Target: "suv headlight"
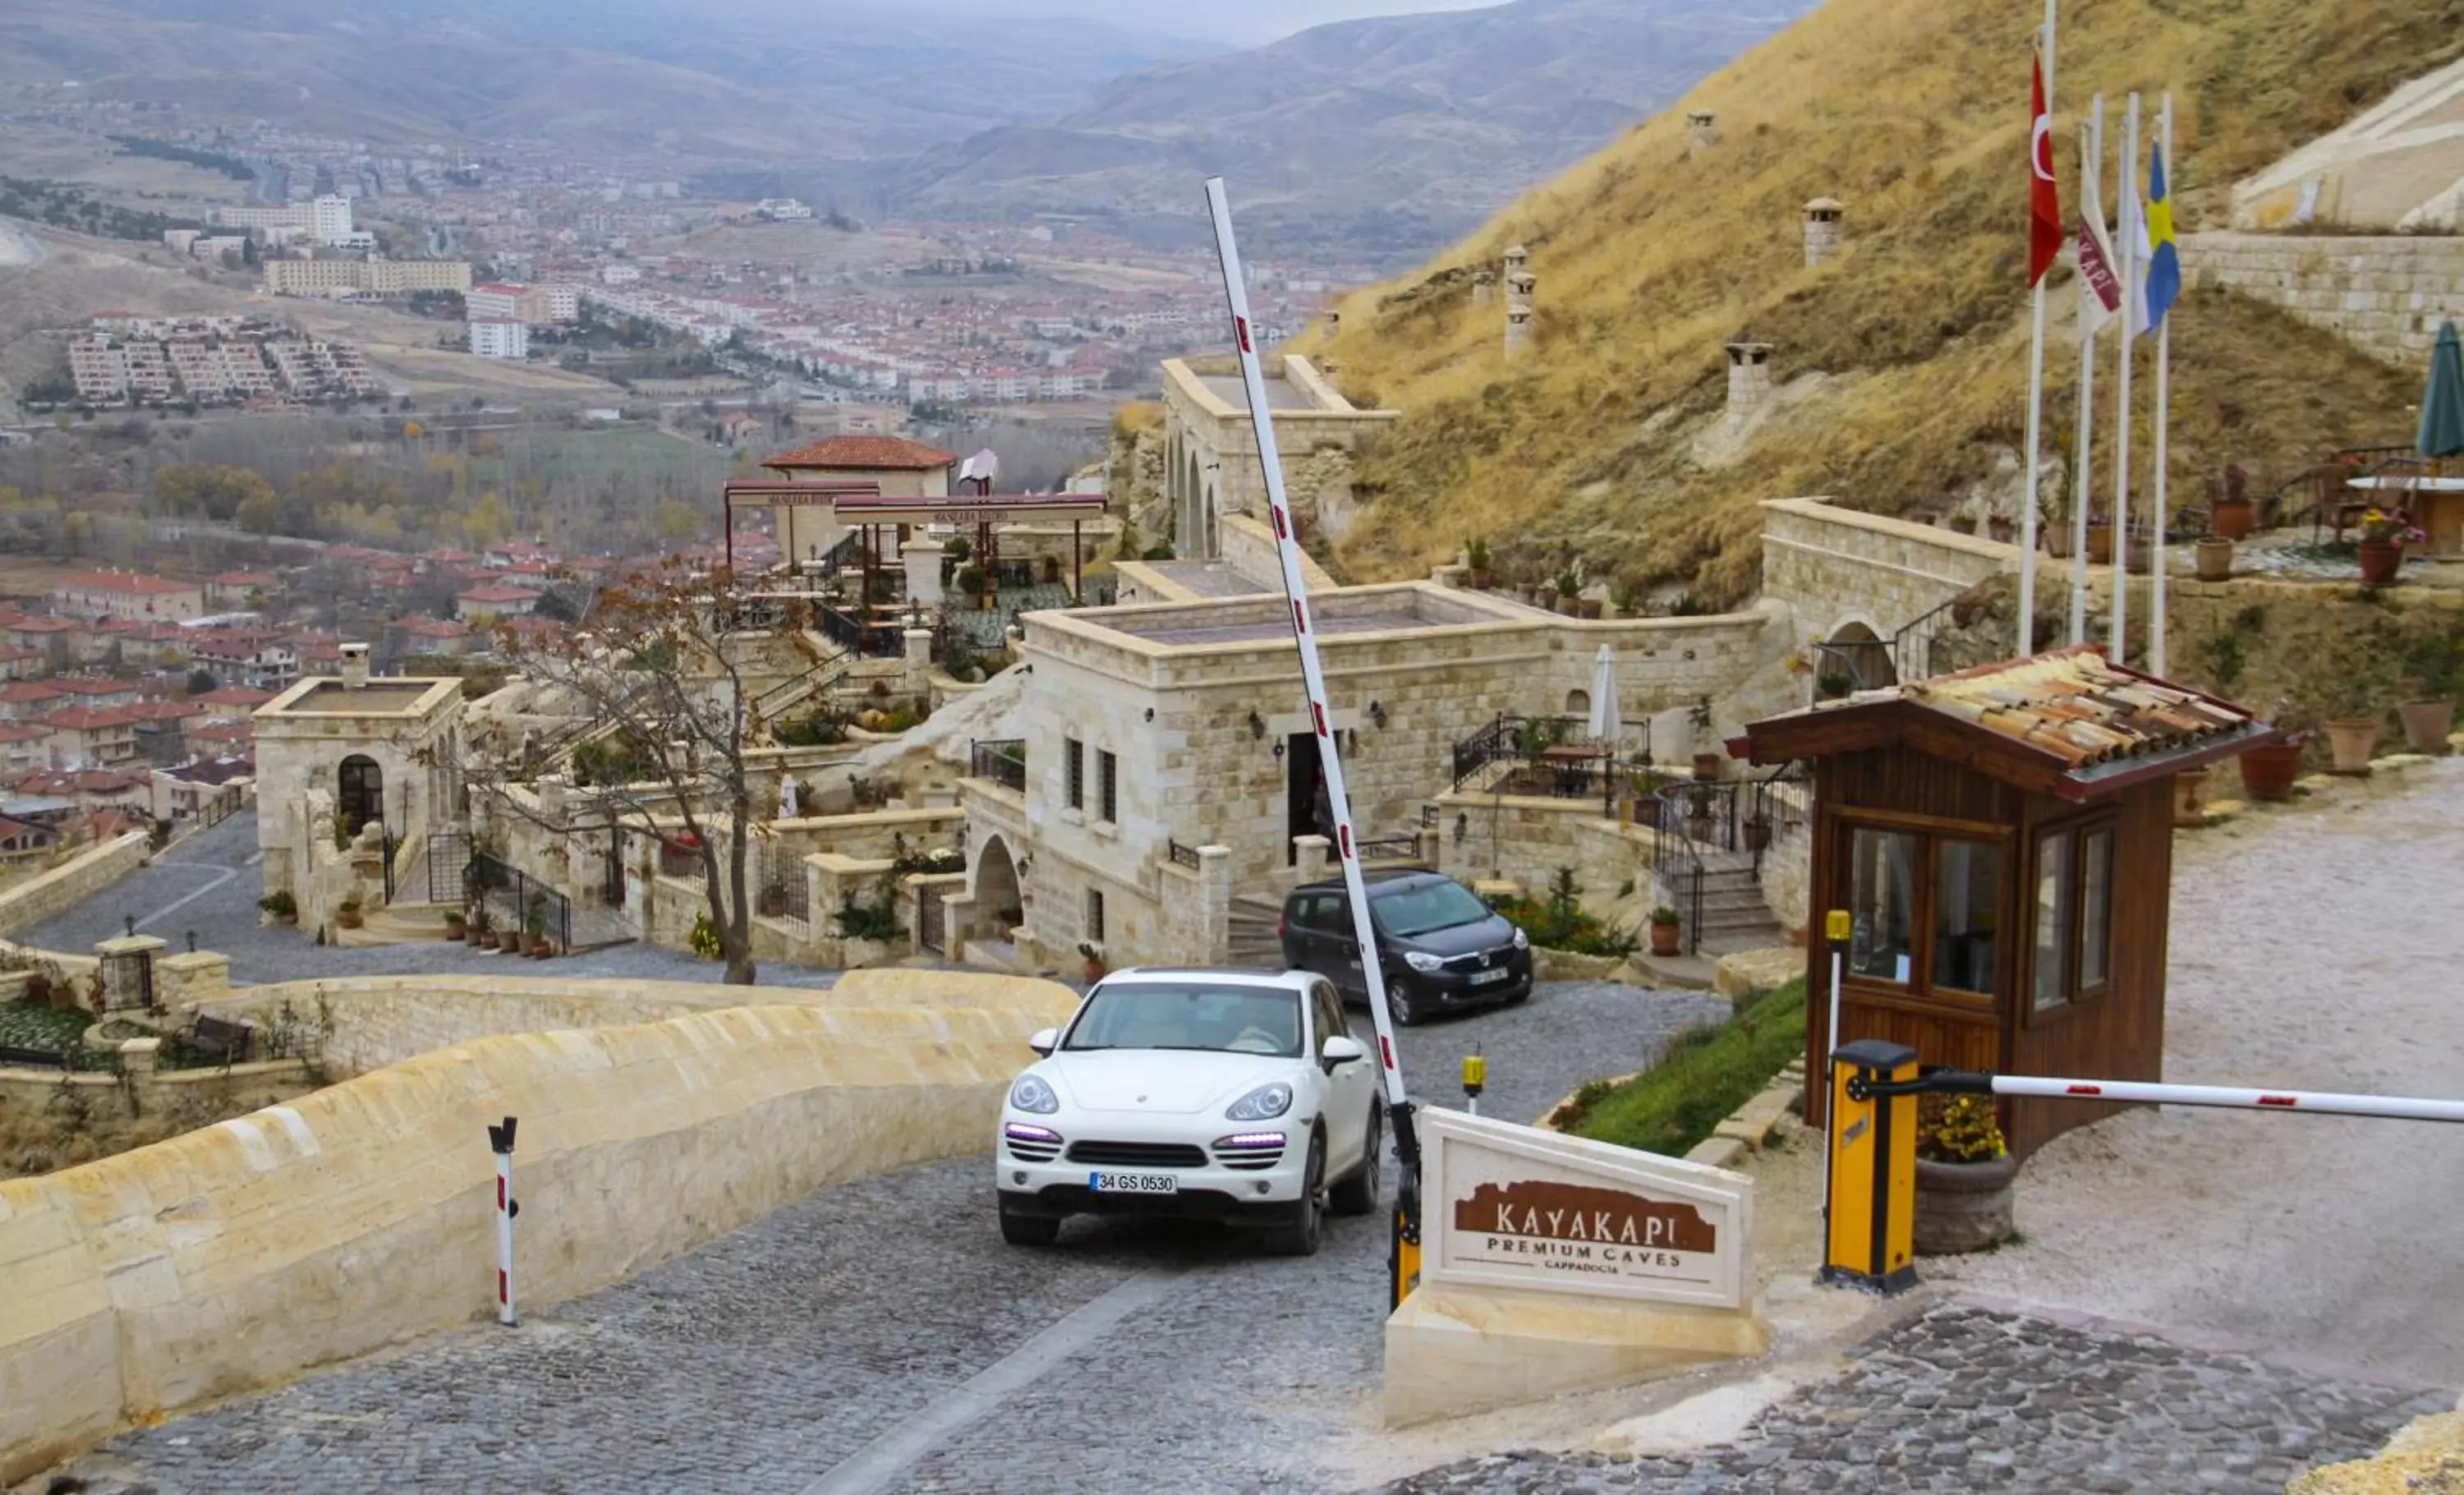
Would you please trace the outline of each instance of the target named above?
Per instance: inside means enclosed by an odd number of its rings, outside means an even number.
[[[1529,945],[1529,939],[1528,934],[1520,926],[1513,929],[1512,943],[1516,950],[1527,950]]]
[[[1281,1116],[1287,1111],[1292,1102],[1293,1092],[1289,1085],[1279,1082],[1257,1088],[1233,1103],[1224,1112],[1225,1118],[1236,1121],[1263,1121]]]
[[[1009,1104],[1013,1109],[1029,1113],[1048,1114],[1056,1112],[1059,1107],[1058,1095],[1047,1083],[1040,1077],[1031,1073],[1020,1076],[1014,1083],[1009,1095]]]
[[[1419,951],[1408,951],[1403,954],[1404,961],[1412,970],[1424,973],[1436,972],[1441,969],[1444,963],[1442,958],[1430,953]]]

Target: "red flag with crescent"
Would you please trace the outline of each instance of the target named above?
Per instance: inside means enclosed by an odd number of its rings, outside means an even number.
[[[2040,55],[2033,63],[2031,154],[2031,240],[2029,284],[2035,287],[2057,259],[2065,238],[2058,207],[2051,140],[2051,123],[2043,77],[2042,60]]]

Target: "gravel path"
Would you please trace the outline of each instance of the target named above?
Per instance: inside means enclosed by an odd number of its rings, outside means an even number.
[[[1006,1248],[998,1238],[983,1157],[829,1189],[687,1257],[579,1301],[536,1310],[518,1332],[474,1325],[246,1400],[122,1436],[77,1470],[144,1482],[162,1495],[296,1495],[339,1490],[836,1495],[820,1482],[875,1440],[930,1417],[963,1384],[1125,1284],[1161,1273],[1159,1295],[978,1417],[960,1420],[867,1489],[920,1491],[1312,1491],[1336,1487],[1316,1461],[1325,1440],[1358,1429],[1381,1372],[1387,1227],[1384,1216],[1331,1220],[1317,1258],[1278,1261],[1204,1230],[1088,1220],[1072,1221],[1052,1252]],[[1431,1023],[1402,1036],[1409,1077],[1424,1099],[1455,1101],[1459,1058],[1478,1047],[1489,1060],[1484,1112],[1530,1119],[1587,1077],[1650,1065],[1677,1032],[1726,1013],[1714,998],[1592,983],[1553,983],[1523,1006]],[[552,1250],[553,1221],[523,1219],[526,1250]]]
[[[2021,1300],[2069,1306],[2114,1317],[2213,1331],[2341,1364],[2408,1374],[2438,1385],[2464,1383],[2464,1126],[2178,1109],[2134,1111],[2060,1138],[2028,1162],[2016,1196],[2026,1249],[1926,1266],[1927,1277]],[[2464,941],[2464,759],[2446,759],[2375,794],[2343,788],[2339,799],[2180,839],[2173,888],[2167,1080],[2464,1098],[2464,1032],[2453,973]]]

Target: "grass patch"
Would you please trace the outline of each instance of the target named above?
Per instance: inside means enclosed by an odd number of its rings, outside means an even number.
[[[1660,1065],[1593,1101],[1573,1130],[1578,1135],[1668,1155],[1681,1155],[1710,1135],[1714,1129],[1805,1048],[1804,986],[1801,978],[1771,991],[1727,1023],[1681,1034]]]
[[[24,1001],[0,1004],[0,1045],[62,1052],[76,1044],[94,1019],[83,1011]]]

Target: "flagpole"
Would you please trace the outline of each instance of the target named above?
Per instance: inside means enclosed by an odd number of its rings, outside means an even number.
[[[2153,450],[2153,495],[2156,523],[2151,551],[2152,600],[2148,625],[2150,671],[2161,677],[2167,673],[2167,563],[2165,543],[2167,516],[2167,461],[2169,405],[2169,334],[2172,323],[2169,314],[2159,323],[2155,375]],[[2164,166],[2166,199],[2168,204],[2179,202],[2180,189],[2175,179],[2172,98],[2168,89],[2162,97],[2159,128],[2159,145]]]
[[[2127,96],[2121,164],[2121,243],[2117,250],[2120,264],[2123,316],[2119,356],[2112,553],[2113,593],[2109,618],[2108,655],[2116,665],[2126,660],[2132,355],[2142,303],[2139,282],[2137,187],[2132,175],[2139,149],[2140,94],[2133,92]]]
[[[2035,605],[2038,545],[2038,494],[2041,452],[2041,415],[2047,304],[2045,277],[2039,275],[2033,286],[2029,395],[2025,430],[2025,461],[2021,501],[2020,565],[2017,605],[2016,653],[2022,659],[2035,653]],[[2046,0],[2041,44],[2046,113],[2049,121],[2055,104],[2057,0]],[[2035,160],[2035,143],[2031,139],[2031,162]]]
[[[2074,451],[2071,584],[2068,642],[2073,648],[2086,643],[2086,606],[2088,587],[2088,529],[2092,492],[2093,409],[2096,330],[2084,315],[2085,297],[2089,294],[2082,276],[2082,306],[2079,390]],[[2101,174],[2104,105],[2101,93],[2092,99],[2089,117],[2081,131],[2083,181]],[[2091,195],[2083,185],[2080,198],[2083,208]]]

